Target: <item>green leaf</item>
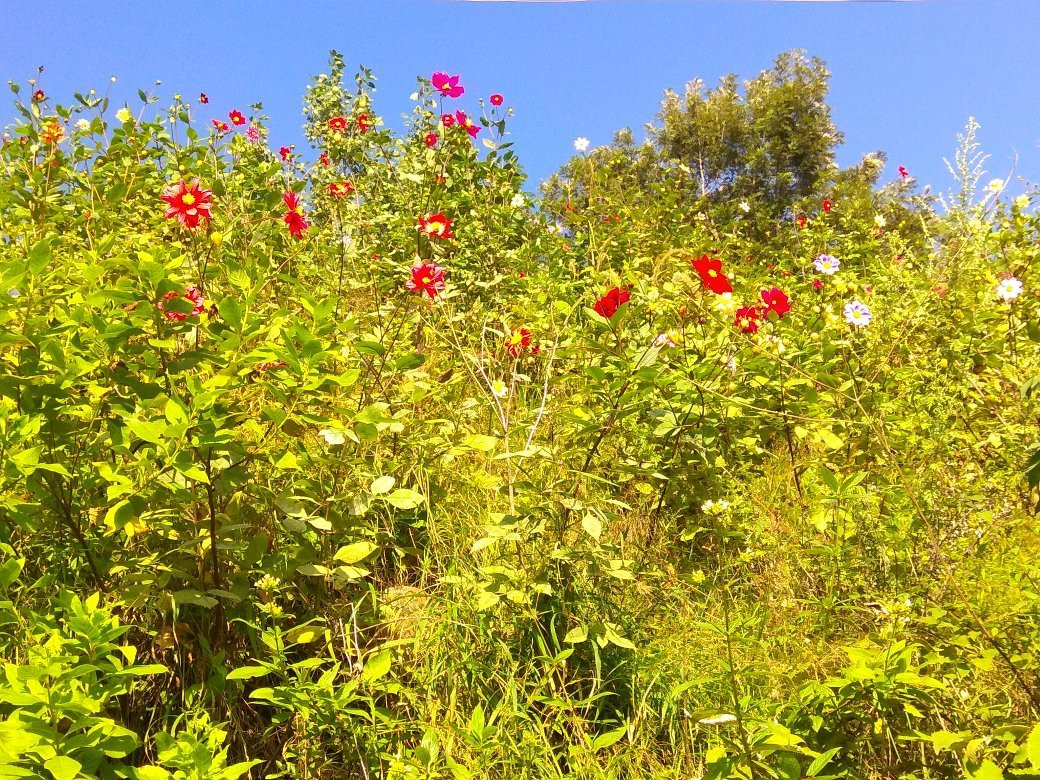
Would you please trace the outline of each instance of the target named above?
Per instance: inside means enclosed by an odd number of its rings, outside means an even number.
[[[44,764],[45,769],[47,769],[56,780],[73,780],[79,773],[83,766],[78,761],[66,756],[56,756],[47,760]]]
[[[392,658],[391,650],[382,650],[369,658],[364,664],[362,672],[362,679],[367,682],[374,682],[387,674],[391,668]]]
[[[578,644],[586,641],[588,636],[587,628],[583,626],[578,626],[568,631],[563,640],[565,643],[574,644]]]
[[[1040,723],[1038,723],[1030,732],[1026,742],[1026,755],[1030,764],[1033,769],[1040,769]]]
[[[389,503],[395,507],[401,509],[411,509],[420,506],[424,501],[424,497],[418,492],[409,489],[399,488],[384,499]]]
[[[395,478],[391,476],[380,476],[373,481],[370,486],[370,493],[373,495],[381,495],[390,491],[396,482]]]
[[[132,433],[140,439],[153,444],[162,444],[167,427],[166,423],[158,419],[146,421],[143,421],[133,417],[125,418],[125,423]]]
[[[602,524],[598,517],[590,512],[584,515],[582,522],[582,526],[583,530],[598,541],[602,532]]]
[[[366,558],[379,548],[376,545],[367,541],[360,541],[339,548],[334,556],[334,560],[340,561],[346,564],[351,564],[356,563]]]
[[[618,742],[621,738],[625,736],[628,730],[628,726],[626,725],[617,729],[607,732],[596,737],[591,745],[594,752],[598,752],[600,750],[613,745]]]
[[[252,665],[236,668],[228,673],[226,679],[229,680],[239,680],[250,679],[267,675],[271,672],[266,666]]]
[[[986,759],[980,766],[973,775],[974,780],[1003,780],[1004,776],[1002,771],[993,761]]]

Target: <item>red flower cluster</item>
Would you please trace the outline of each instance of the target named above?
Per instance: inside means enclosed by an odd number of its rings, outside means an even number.
[[[319,157],[319,163],[324,166],[327,167],[331,165],[330,158],[326,152],[322,152]]]
[[[167,203],[166,219],[176,218],[181,224],[190,229],[198,227],[201,219],[211,219],[211,205],[212,191],[201,188],[199,179],[189,183],[182,179],[178,183],[168,186],[161,195],[161,199]]]
[[[457,98],[464,94],[464,89],[459,83],[460,75],[450,75],[441,72],[437,72],[432,75],[431,82],[434,88],[444,97]]]
[[[288,210],[284,216],[284,220],[292,237],[296,238],[302,238],[302,233],[310,227],[303,213],[303,210],[296,193],[292,191],[288,191],[283,194],[283,201]]]
[[[417,262],[411,268],[411,278],[405,285],[408,290],[421,294],[425,293],[432,300],[437,294],[445,289],[443,268],[431,263]]]
[[[184,321],[189,315],[185,313],[173,311],[166,312],[164,305],[165,301],[182,297],[190,301],[194,305],[189,316],[197,316],[202,313],[205,309],[202,295],[200,290],[193,285],[187,287],[183,296],[174,291],[166,293],[157,304],[159,311],[163,313],[164,317],[170,320],[180,322]]]
[[[446,239],[454,238],[452,227],[453,222],[442,213],[438,212],[427,217],[418,217],[420,228],[424,234],[431,238]]]
[[[700,258],[691,259],[691,264],[700,277],[703,285],[714,293],[719,294],[732,292],[732,286],[727,276],[723,273],[721,261],[703,254]]]
[[[771,312],[775,313],[779,319],[791,311],[788,297],[784,292],[777,288],[773,288],[768,290],[762,290],[760,295],[766,308],[764,314]]]
[[[739,308],[736,312],[734,325],[739,328],[745,333],[755,333],[758,329],[758,321],[760,314],[758,307],[751,306]]]
[[[228,114],[232,124],[236,126],[241,126],[246,124],[246,120],[244,116],[239,110],[233,110]]]
[[[512,331],[506,338],[504,342],[507,352],[513,357],[519,357],[531,344],[531,334],[529,330],[521,327]]]
[[[337,198],[341,198],[354,192],[354,187],[351,182],[347,181],[336,182],[329,185],[328,190],[330,194]]]
[[[619,308],[630,300],[630,295],[628,291],[615,286],[610,290],[601,298],[597,302],[593,307],[595,312],[606,319],[611,319],[617,312]]]

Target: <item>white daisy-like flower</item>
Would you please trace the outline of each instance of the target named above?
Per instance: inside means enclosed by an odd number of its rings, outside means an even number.
[[[333,446],[345,444],[345,437],[343,432],[329,428],[320,430],[319,435],[323,437],[328,444]]]
[[[511,200],[510,205],[514,208],[522,208],[526,205],[526,200],[522,193],[516,193]]]
[[[745,213],[749,213],[751,209],[750,204],[745,199],[738,204],[738,208]]]
[[[573,141],[574,149],[580,153],[586,152],[589,147],[590,143],[589,139],[585,137],[580,136]]]
[[[992,193],[996,194],[1001,192],[1004,188],[1004,180],[997,178],[992,180],[991,180],[987,186],[987,189]]]
[[[1000,280],[997,286],[997,296],[1005,302],[1009,302],[1019,297],[1023,290],[1023,283],[1016,277],[1011,276]]]
[[[76,128],[81,131],[86,131],[90,128],[90,123],[85,119],[81,118],[76,123]]]
[[[883,215],[877,214],[874,219],[875,225],[879,228],[883,228],[886,226],[887,222],[886,218]]]
[[[814,259],[814,267],[817,272],[832,276],[840,270],[840,261],[833,256],[827,254],[823,254]]]
[[[1029,204],[1030,200],[1029,196],[1025,195],[1019,195],[1014,200],[1014,206],[1020,210],[1023,210],[1027,208]]]
[[[861,302],[857,301],[851,301],[844,306],[844,315],[847,322],[854,327],[864,327],[870,324],[872,320],[872,314],[869,308]]]
[[[491,392],[498,398],[504,398],[508,393],[508,387],[504,381],[500,379],[497,379],[491,382]]]
[[[725,292],[716,296],[713,306],[716,310],[726,315],[730,315],[734,313],[738,307],[738,303],[730,292]]]

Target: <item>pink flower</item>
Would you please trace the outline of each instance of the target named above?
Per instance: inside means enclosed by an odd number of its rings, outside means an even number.
[[[209,104],[209,98],[205,92],[200,92],[199,99],[200,104]]]
[[[437,72],[432,75],[431,81],[434,88],[444,97],[457,98],[464,94],[464,88],[459,83],[460,75],[450,75],[441,72]]]
[[[424,141],[427,147],[431,147],[435,146],[438,140],[438,136],[434,133],[430,133],[426,134]]]
[[[491,104],[494,106],[502,106],[504,99],[501,94],[496,93],[491,95],[489,99]]]
[[[290,147],[283,146],[279,148],[279,154],[282,161],[288,161],[291,155],[291,151]]]
[[[443,127],[450,127],[454,125],[455,121],[455,117],[450,113],[442,114],[441,120]]]
[[[456,120],[460,126],[464,127],[471,138],[475,138],[479,132],[481,128],[472,121],[472,119],[460,110],[456,112],[455,116]]]
[[[179,322],[183,322],[188,316],[197,316],[202,313],[205,309],[203,298],[200,290],[191,284],[187,287],[183,296],[174,291],[166,293],[161,300],[157,303],[157,307],[163,314],[166,319]],[[172,311],[165,311],[165,302],[172,299],[176,299],[182,297],[194,304],[190,315],[182,312]]]
[[[418,262],[411,269],[411,279],[407,281],[405,285],[408,290],[427,295],[432,299],[445,289],[444,276],[444,269],[432,263]]]
[[[259,143],[260,139],[260,134],[258,130],[255,125],[250,125],[245,134],[248,140],[252,143]]]
[[[903,178],[908,178],[910,175],[907,170],[905,166],[899,166],[898,171],[899,175]]]

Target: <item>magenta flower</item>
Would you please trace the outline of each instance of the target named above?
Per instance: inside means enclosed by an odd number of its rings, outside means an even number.
[[[441,72],[437,72],[432,75],[431,80],[433,87],[440,92],[442,96],[452,98],[458,98],[464,94],[464,88],[459,83],[460,75],[451,75]]]

